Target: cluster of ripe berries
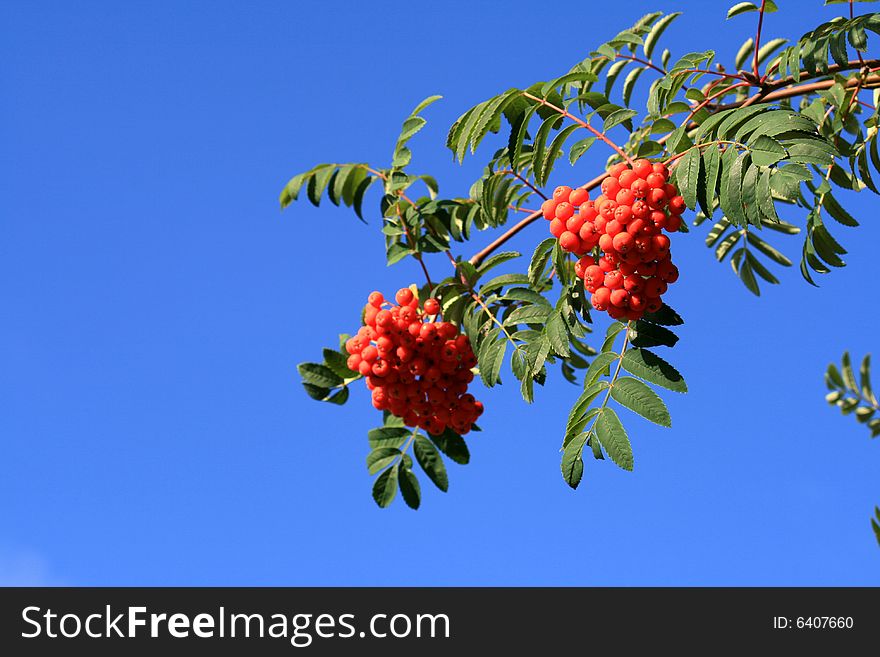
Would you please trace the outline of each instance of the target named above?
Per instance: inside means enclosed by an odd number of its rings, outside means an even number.
[[[466,391],[474,376],[471,370],[478,363],[468,339],[450,322],[432,321],[441,312],[438,300],[431,298],[425,300],[422,313],[417,298],[411,289],[402,288],[395,295],[396,305],[386,301],[380,292],[371,292],[364,313],[364,326],[344,344],[349,356],[347,363],[349,368],[365,376],[374,407],[402,418],[406,425],[421,428],[436,436],[450,428],[460,434],[467,434],[483,411],[483,405]]]
[[[561,248],[580,257],[575,266],[575,273],[583,279],[587,290],[592,293],[591,302],[595,310],[606,311],[614,319],[637,320],[646,312],[655,312],[662,307],[661,295],[678,279],[679,273],[670,256],[670,239],[661,231],[676,232],[681,225],[681,216],[686,206],[676,187],[668,182],[669,171],[665,165],[641,159],[634,161],[632,168],[623,163],[612,166],[601,185],[602,194],[592,201],[587,190],[562,186],[555,189],[553,196],[542,204],[543,216],[550,221],[550,232],[557,238]]]

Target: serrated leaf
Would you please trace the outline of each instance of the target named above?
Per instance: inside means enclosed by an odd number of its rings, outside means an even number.
[[[587,137],[587,138],[580,140],[572,145],[569,152],[569,160],[571,165],[573,165],[579,160],[582,155],[586,153],[596,140],[596,137]]]
[[[629,331],[630,343],[634,346],[638,347],[667,346],[671,347],[675,345],[678,340],[677,336],[667,328],[641,320],[638,320],[631,325]]]
[[[660,397],[642,381],[631,377],[620,377],[611,386],[611,397],[620,404],[650,421],[662,426],[671,427],[671,420],[668,410]]]
[[[610,407],[606,407],[598,414],[595,425],[595,433],[601,445],[614,463],[625,470],[632,471],[633,467],[633,457],[631,444],[625,431],[616,413]]]
[[[556,237],[550,237],[539,243],[534,252],[530,261],[528,272],[528,281],[532,287],[536,287],[540,281],[541,276],[546,266],[550,259],[553,247],[558,243]]]
[[[687,392],[687,386],[681,374],[671,365],[663,359],[647,349],[631,349],[626,352],[622,361],[622,368],[628,372],[648,382],[682,394]]]
[[[420,485],[416,476],[410,469],[404,469],[398,478],[400,491],[405,502],[411,509],[418,509],[420,505],[421,497]]]
[[[859,394],[859,390],[852,367],[849,354],[848,352],[844,352],[841,361],[841,371],[844,383],[845,383],[846,387],[857,394]]]
[[[758,6],[751,2],[740,2],[729,8],[727,14],[727,20],[741,14],[754,11],[759,11]]]
[[[605,118],[603,126],[603,133],[618,125],[625,123],[638,114],[637,110],[627,109],[623,108],[623,109],[616,110],[611,113]]]
[[[335,373],[329,368],[322,364],[305,362],[298,365],[297,369],[303,381],[319,387],[328,388],[332,388],[343,383],[343,379]]]
[[[372,491],[373,499],[381,508],[385,508],[390,505],[396,495],[398,484],[398,473],[399,467],[396,463],[393,467],[387,469],[378,477],[374,483]]]
[[[752,232],[747,232],[746,237],[747,241],[767,256],[779,264],[785,266],[792,266],[792,261],[779,251]]]
[[[679,326],[684,324],[684,321],[680,315],[667,304],[663,303],[658,311],[654,312],[645,312],[643,316],[644,320],[652,323],[667,326]]]
[[[741,46],[737,52],[734,59],[734,65],[736,69],[742,69],[748,57],[753,53],[754,47],[754,40],[749,37]]]
[[[701,159],[700,148],[693,148],[683,157],[681,162],[676,169],[676,182],[678,183],[679,191],[685,201],[688,208],[695,209],[700,181]]]
[[[448,489],[448,475],[441,456],[434,444],[430,441],[420,434],[417,434],[413,444],[413,451],[417,461],[426,474],[437,487],[442,491],[446,492]]]
[[[376,473],[384,469],[393,463],[401,454],[399,449],[391,447],[381,447],[373,450],[369,453],[366,459],[366,463],[368,470],[371,475]]]
[[[619,359],[619,355],[612,352],[605,352],[597,355],[587,369],[584,375],[584,383],[585,387],[589,387],[597,381],[600,376],[607,374],[609,365]]]
[[[779,142],[772,138],[765,135],[760,135],[749,144],[753,164],[760,167],[766,167],[774,164],[785,158],[787,154],[785,149]]]
[[[654,24],[649,33],[645,38],[643,48],[645,56],[650,59],[657,42],[665,30],[674,19],[681,15],[681,12],[674,12],[663,17]]]
[[[313,399],[320,401],[325,400],[330,393],[330,389],[316,385],[303,381],[302,384],[308,395]]]
[[[542,305],[527,305],[513,310],[504,320],[504,325],[508,326],[531,323],[538,324],[543,324],[547,322],[551,313],[550,309]]]
[[[401,427],[381,427],[373,429],[368,432],[368,440],[371,448],[373,449],[386,447],[399,448],[404,444],[412,432],[408,429]]]
[[[563,478],[571,488],[576,489],[580,483],[582,478],[584,467],[582,453],[588,434],[581,433],[569,442],[568,445],[564,448],[561,463],[561,470]]]
[[[545,332],[549,342],[555,353],[563,357],[570,356],[569,337],[565,322],[561,314],[557,311],[553,311],[547,318],[545,328]]]
[[[438,448],[445,455],[455,462],[462,465],[469,463],[470,455],[466,444],[463,437],[448,429],[439,436],[430,435],[429,438]],[[475,425],[473,430],[478,430]]]

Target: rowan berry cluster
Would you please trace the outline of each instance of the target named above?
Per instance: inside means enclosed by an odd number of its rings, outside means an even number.
[[[669,171],[664,164],[638,159],[631,167],[623,163],[612,166],[601,185],[602,194],[592,201],[587,190],[562,186],[555,189],[552,197],[542,204],[543,216],[550,221],[550,229],[562,249],[580,257],[574,269],[592,295],[591,302],[595,310],[606,311],[614,319],[637,320],[646,312],[655,312],[662,307],[661,295],[679,278],[678,268],[671,262],[670,239],[662,231],[675,232],[679,229],[685,204],[676,187],[668,182]]]
[[[475,376],[471,370],[478,363],[467,336],[460,333],[458,327],[448,322],[436,321],[440,308],[438,300],[428,298],[421,310],[418,297],[408,288],[402,288],[395,295],[396,304],[387,301],[379,291],[371,293],[364,311],[364,325],[345,344],[349,368],[365,376],[374,407],[402,418],[406,425],[421,428],[436,436],[450,428],[460,434],[467,434],[483,411],[483,405],[467,392],[468,386]]]

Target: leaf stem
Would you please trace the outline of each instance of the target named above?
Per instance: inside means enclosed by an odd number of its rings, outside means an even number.
[[[766,0],[762,0],[759,10],[759,16],[754,47],[753,70],[754,77],[759,78],[758,63],[758,54],[760,45]]]

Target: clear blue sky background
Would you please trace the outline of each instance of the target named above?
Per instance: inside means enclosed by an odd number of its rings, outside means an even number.
[[[0,287],[0,576],[3,582],[88,585],[605,584],[880,584],[880,554],[867,520],[880,498],[880,453],[864,429],[824,404],[823,368],[847,347],[859,355],[877,347],[877,198],[865,193],[845,199],[864,225],[856,230],[835,226],[850,265],[809,288],[796,271],[782,272],[783,283],[756,300],[702,244],[703,230],[678,238],[673,249],[684,275],[667,297],[688,321],[670,358],[686,375],[692,393],[666,397],[675,422],[672,431],[627,418],[636,453],[635,473],[589,460],[581,490],[570,491],[558,473],[560,433],[577,390],[555,376],[532,407],[523,406],[514,386],[476,392],[487,404],[483,433],[473,437],[471,466],[450,466],[451,490],[445,495],[425,484],[422,510],[376,508],[365,468],[366,431],[378,423],[363,389],[343,409],[310,401],[299,385],[294,367],[357,326],[360,305],[373,288],[389,291],[420,278],[414,262],[386,269],[375,212],[367,228],[343,208],[277,207],[277,193],[290,176],[320,161],[387,162],[402,119],[420,99],[436,92],[446,97],[427,112],[430,125],[413,142],[414,168],[435,173],[447,194],[463,194],[481,165],[476,158],[457,168],[442,145],[446,129],[463,110],[498,91],[558,75],[647,10],[687,10],[663,40],[677,54],[714,46],[727,61],[754,28],[754,16],[723,21],[728,2],[657,1],[556,3],[550,13],[526,2],[407,3],[5,2],[0,7],[0,144]],[[767,18],[768,34],[795,37],[834,13],[819,2],[780,1],[784,13]],[[607,154],[599,146],[572,171],[563,166],[553,182],[580,182],[594,176]],[[512,245],[528,252],[547,228],[536,224]],[[800,240],[771,240],[796,258]]]

